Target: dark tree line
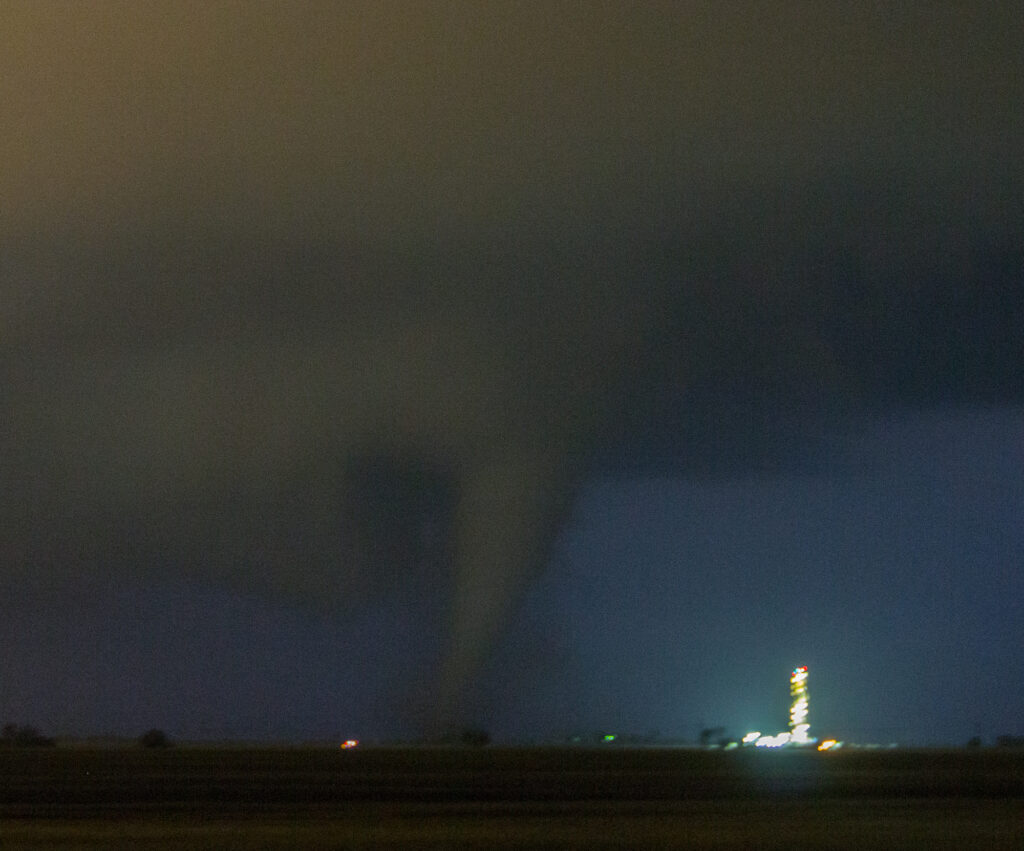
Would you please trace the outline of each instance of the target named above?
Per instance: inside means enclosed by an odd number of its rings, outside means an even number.
[[[140,736],[137,741],[139,745],[145,748],[165,748],[170,746],[171,742],[168,736],[161,730],[155,728],[147,731]]]
[[[10,747],[53,746],[55,743],[53,739],[43,735],[34,727],[27,725],[6,724],[0,732],[0,745]]]

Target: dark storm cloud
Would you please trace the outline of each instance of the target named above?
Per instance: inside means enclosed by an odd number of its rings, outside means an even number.
[[[787,465],[787,446],[834,427],[853,406],[1019,401],[1024,227],[1022,14],[1016,4],[895,8],[817,4],[517,4],[427,3],[265,4],[6,3],[0,13],[2,315],[4,570],[49,581],[63,572],[181,570],[325,601],[360,595],[396,559],[438,576],[455,562],[455,662],[463,672],[478,663],[594,451],[675,458],[684,473]],[[374,506],[408,505],[412,529],[380,517]],[[368,494],[369,509],[345,509],[354,490]]]

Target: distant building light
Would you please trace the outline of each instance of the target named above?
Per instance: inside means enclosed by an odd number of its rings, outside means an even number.
[[[355,748],[358,744],[358,740],[354,739],[350,739],[345,741],[340,745],[341,749],[346,750]]]
[[[762,747],[775,748],[782,747],[790,743],[792,737],[790,733],[786,732],[782,732],[772,736],[761,736],[754,743],[756,747]]]
[[[790,679],[790,689],[791,699],[789,727],[795,743],[806,744],[810,742],[808,717],[809,711],[809,697],[807,683],[808,674],[807,666],[799,666],[793,670]]]

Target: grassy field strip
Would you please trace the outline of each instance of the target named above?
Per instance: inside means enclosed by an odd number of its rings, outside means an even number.
[[[365,808],[346,817],[305,813],[292,818],[284,817],[197,820],[186,818],[51,820],[0,820],[0,848],[16,849],[146,848],[160,850],[205,848],[236,849],[389,847],[396,848],[582,848],[636,847],[663,848],[692,847],[730,849],[757,847],[782,848],[1024,848],[1024,809],[1019,802],[948,803],[942,802],[835,802],[763,804],[725,803],[655,806],[641,804],[530,806],[458,805],[456,813],[436,806],[429,813],[422,808]]]

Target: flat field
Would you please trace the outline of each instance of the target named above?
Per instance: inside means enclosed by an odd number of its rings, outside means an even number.
[[[270,749],[251,750],[179,747],[165,750],[0,749],[0,849],[155,848],[601,848],[1024,848],[1024,752],[989,750],[957,751],[723,752],[680,749],[442,748]]]

